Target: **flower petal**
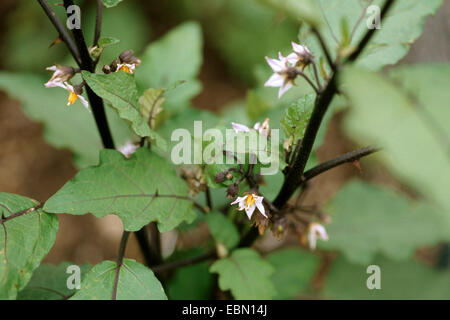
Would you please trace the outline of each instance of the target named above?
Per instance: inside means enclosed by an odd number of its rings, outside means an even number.
[[[292,82],[288,82],[286,83],[282,86],[281,86],[279,91],[278,98],[281,98],[284,94],[285,93],[290,89],[291,89],[293,85]]]
[[[254,200],[256,200],[255,203],[256,206],[260,212],[264,217],[268,218],[266,214],[265,213],[265,209],[263,203],[263,197],[258,197]]]
[[[251,218],[251,217],[256,207],[254,203],[250,208],[245,210],[247,215],[250,220]]]
[[[272,59],[268,57],[265,57],[267,62],[274,72],[279,72],[284,69],[285,65],[284,67],[283,62],[276,59]]]
[[[81,95],[78,95],[78,97],[80,101],[85,107],[90,113],[89,105],[89,102]]]
[[[322,225],[316,223],[315,232],[319,237],[321,239],[325,241],[329,240],[328,239],[328,236],[326,230]]]
[[[264,85],[266,87],[280,87],[283,85],[284,81],[284,77],[281,75],[277,73],[276,73],[272,75]]]
[[[310,249],[314,250],[316,247],[316,233],[311,230],[310,230],[308,234],[308,241]]]
[[[292,46],[294,51],[299,54],[302,55],[305,53],[306,53],[305,48],[307,48],[302,45],[298,44],[294,42],[291,42]]]
[[[240,202],[242,202],[248,197],[246,196],[242,197],[237,197],[235,201],[234,201],[229,205],[232,205],[236,204]]]
[[[57,87],[63,87],[58,84],[62,82],[53,80],[51,80],[49,81],[46,83],[45,82],[45,86],[46,88]]]
[[[249,132],[250,130],[247,126],[240,124],[232,122],[232,126],[234,130],[236,133],[241,132]]]
[[[287,62],[293,66],[295,66],[299,58],[299,57],[296,53],[293,53],[289,54],[286,58]]]

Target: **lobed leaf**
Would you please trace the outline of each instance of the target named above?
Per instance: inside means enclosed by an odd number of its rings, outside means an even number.
[[[41,264],[35,271],[28,284],[23,290],[19,292],[18,300],[62,300],[67,299],[75,293],[76,293],[76,289],[69,289],[67,285],[67,281],[70,274],[66,273],[68,267],[76,264],[72,262],[63,262],[58,265],[46,264]],[[81,281],[84,277],[87,274],[91,268],[90,264],[85,264],[81,266],[80,265]]]
[[[228,249],[232,249],[239,243],[240,237],[239,233],[236,227],[229,219],[219,212],[213,211],[204,216],[209,229],[216,242],[225,245]]]
[[[166,88],[181,80],[186,82],[178,88],[167,94],[165,104],[168,110],[172,113],[188,106],[191,98],[198,94],[201,89],[201,84],[196,78],[199,72],[202,61],[202,36],[200,26],[194,22],[187,22],[177,27],[166,34],[160,39],[149,45],[141,57],[142,63],[136,71],[136,79],[140,88]]]
[[[257,252],[250,248],[236,249],[229,257],[216,261],[210,268],[210,272],[219,274],[219,286],[221,290],[230,290],[236,300],[248,300],[269,299],[276,295],[275,288],[270,278],[275,269],[267,262],[261,258]]]
[[[295,298],[300,294],[305,292],[313,279],[314,276],[319,265],[319,258],[312,254],[297,248],[285,248],[271,252],[267,255],[266,260],[276,269],[272,276],[272,280],[277,292],[274,298],[277,299],[291,299]]]
[[[44,210],[54,213],[65,213],[79,215],[91,213],[98,217],[102,217],[108,214],[116,214],[122,221],[126,231],[136,231],[152,221],[157,221],[161,232],[173,229],[183,221],[192,222],[196,215],[192,210],[192,201],[188,196],[188,188],[185,182],[177,176],[174,168],[169,162],[145,148],[139,148],[130,159],[126,159],[120,152],[113,150],[102,150],[100,154],[100,162],[98,166],[83,169],[61,189],[46,202]]]
[[[139,97],[134,76],[125,72],[121,71],[108,74],[94,74],[87,71],[82,71],[83,78],[91,89],[99,96],[109,102],[112,107],[116,110],[121,118],[129,122],[134,132],[141,137],[148,137],[164,152],[167,148],[167,144],[161,136],[152,130],[141,114],[138,101]]]
[[[56,216],[45,212],[39,208],[39,203],[29,198],[13,194],[5,193],[0,193],[0,299],[15,299],[19,291],[25,287],[31,278],[32,274],[52,247],[55,240],[58,227],[58,220]],[[17,213],[21,213],[13,217],[10,217]]]
[[[168,300],[165,294],[161,284],[150,269],[139,263],[130,259],[124,259],[119,271],[119,276],[117,284],[117,291],[116,300]],[[112,299],[114,286],[117,270],[117,266],[116,262],[110,261],[103,261],[91,269],[86,276],[81,285],[81,289],[77,291],[71,300],[108,300]]]

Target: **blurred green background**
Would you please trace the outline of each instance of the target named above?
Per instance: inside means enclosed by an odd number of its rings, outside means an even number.
[[[298,246],[298,239],[289,236],[281,242],[268,235],[257,247],[265,254],[276,249],[266,257],[277,267],[274,282],[280,293],[276,298],[399,299],[450,299],[450,277],[443,234],[450,236],[449,224],[438,232],[439,218],[435,224],[419,214],[434,211],[430,208],[416,209],[423,204],[410,200],[429,196],[391,166],[378,159],[364,161],[362,176],[352,165],[340,167],[314,180],[306,202],[321,205],[341,219],[330,225],[330,234],[335,240],[314,255],[295,249],[277,249],[283,247]],[[235,119],[250,124],[263,115],[258,108],[264,107],[275,128],[281,116],[280,111],[308,89],[301,87],[277,102],[275,90],[260,88],[270,74],[264,56],[275,57],[278,51],[288,54],[291,41],[298,41],[299,24],[255,0],[171,0],[161,1],[125,0],[116,7],[104,10],[103,35],[121,39],[119,44],[105,50],[99,65],[108,64],[124,50],[133,49],[138,57],[144,53],[146,47],[183,22],[196,20],[203,28],[202,62],[199,77],[203,89],[191,100],[195,108],[219,112],[227,119]],[[42,124],[30,120],[21,110],[20,95],[8,96],[4,91],[0,93],[0,191],[22,194],[43,202],[76,173],[70,150],[49,145],[46,141]],[[50,76],[45,67],[55,64],[74,64],[63,43],[50,47],[57,34],[36,2],[27,0],[2,0],[0,4],[0,66],[3,71]],[[121,233],[121,222],[112,215],[99,220],[89,216],[76,217],[65,215],[60,217],[60,228],[56,244],[45,261],[57,264],[63,261],[94,264],[115,257]],[[450,1],[445,1],[435,16],[427,19],[424,32],[396,66],[407,66],[419,63],[448,63],[450,59],[449,33]],[[316,151],[317,161],[323,161],[358,147],[361,141],[345,122],[350,121],[345,111],[336,111],[323,129],[323,143]],[[183,268],[169,284],[169,298],[205,298],[212,285],[204,264]],[[200,224],[193,232],[163,234],[163,249],[170,254],[175,246],[187,250],[205,242],[208,236],[205,226]],[[95,13],[95,1],[77,1],[82,8],[82,23],[88,43],[92,42]],[[366,269],[369,264],[381,265],[383,290],[369,291],[365,285],[367,276]],[[389,65],[385,70],[402,79],[422,76],[423,72],[409,74]],[[366,232],[364,228],[374,229],[372,240],[380,244],[373,247],[363,244],[371,238],[358,239],[358,234]],[[126,255],[143,261],[137,245],[133,240]],[[272,196],[281,181],[278,175],[266,191]],[[422,224],[404,225],[412,211]],[[367,220],[352,218],[361,216],[358,210],[374,213]],[[443,73],[439,88],[444,88],[449,75]],[[419,154],[422,148],[420,138],[414,140]],[[63,7],[54,7],[59,16],[64,17]],[[400,213],[405,215],[394,221],[388,216]],[[186,48],[180,45],[178,55],[183,56]],[[198,291],[185,289],[197,284]],[[433,166],[433,155],[429,155],[429,166]],[[447,120],[448,113],[436,115]],[[377,185],[380,189],[372,190],[370,185]],[[360,185],[355,179],[361,179],[366,182]],[[444,190],[450,191],[447,180]],[[396,245],[389,242],[394,236]],[[450,215],[446,208],[444,215]]]

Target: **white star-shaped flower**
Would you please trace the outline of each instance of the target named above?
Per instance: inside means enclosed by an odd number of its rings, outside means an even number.
[[[126,158],[130,158],[133,153],[138,149],[138,146],[134,143],[132,141],[128,140],[124,145],[117,147],[117,150],[123,154]]]
[[[326,230],[321,224],[315,223],[314,222],[309,224],[308,229],[308,242],[311,249],[313,250],[317,247],[316,246],[317,239],[320,239],[326,241],[329,239]]]
[[[117,64],[116,72],[121,71],[123,71],[127,73],[132,74],[135,72],[136,65],[134,64],[123,63],[121,64]]]
[[[70,92],[69,93],[69,94],[67,106],[69,106],[73,104],[79,99],[82,104],[86,107],[88,111],[90,111],[88,102],[81,94],[77,94],[75,91],[74,87],[67,82],[61,83],[57,82],[59,83],[56,83],[56,86],[60,87]]]
[[[251,193],[242,197],[238,197],[235,201],[231,203],[231,205],[238,204],[239,204],[238,210],[240,211],[245,210],[246,213],[249,219],[251,219],[252,215],[256,208],[258,208],[258,209],[263,216],[267,218],[267,216],[265,213],[265,209],[263,203],[263,201],[264,197],[256,195],[256,194]]]
[[[297,71],[289,61],[289,60],[280,53],[279,54],[279,60],[266,57],[266,61],[272,69],[274,73],[265,84],[264,86],[269,87],[280,87],[278,98],[280,98],[286,92],[294,85],[294,81],[297,76]]]

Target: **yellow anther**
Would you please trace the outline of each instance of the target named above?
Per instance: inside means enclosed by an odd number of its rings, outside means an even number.
[[[75,103],[78,98],[78,96],[75,92],[71,91],[70,92],[68,99],[68,105],[71,105]]]

